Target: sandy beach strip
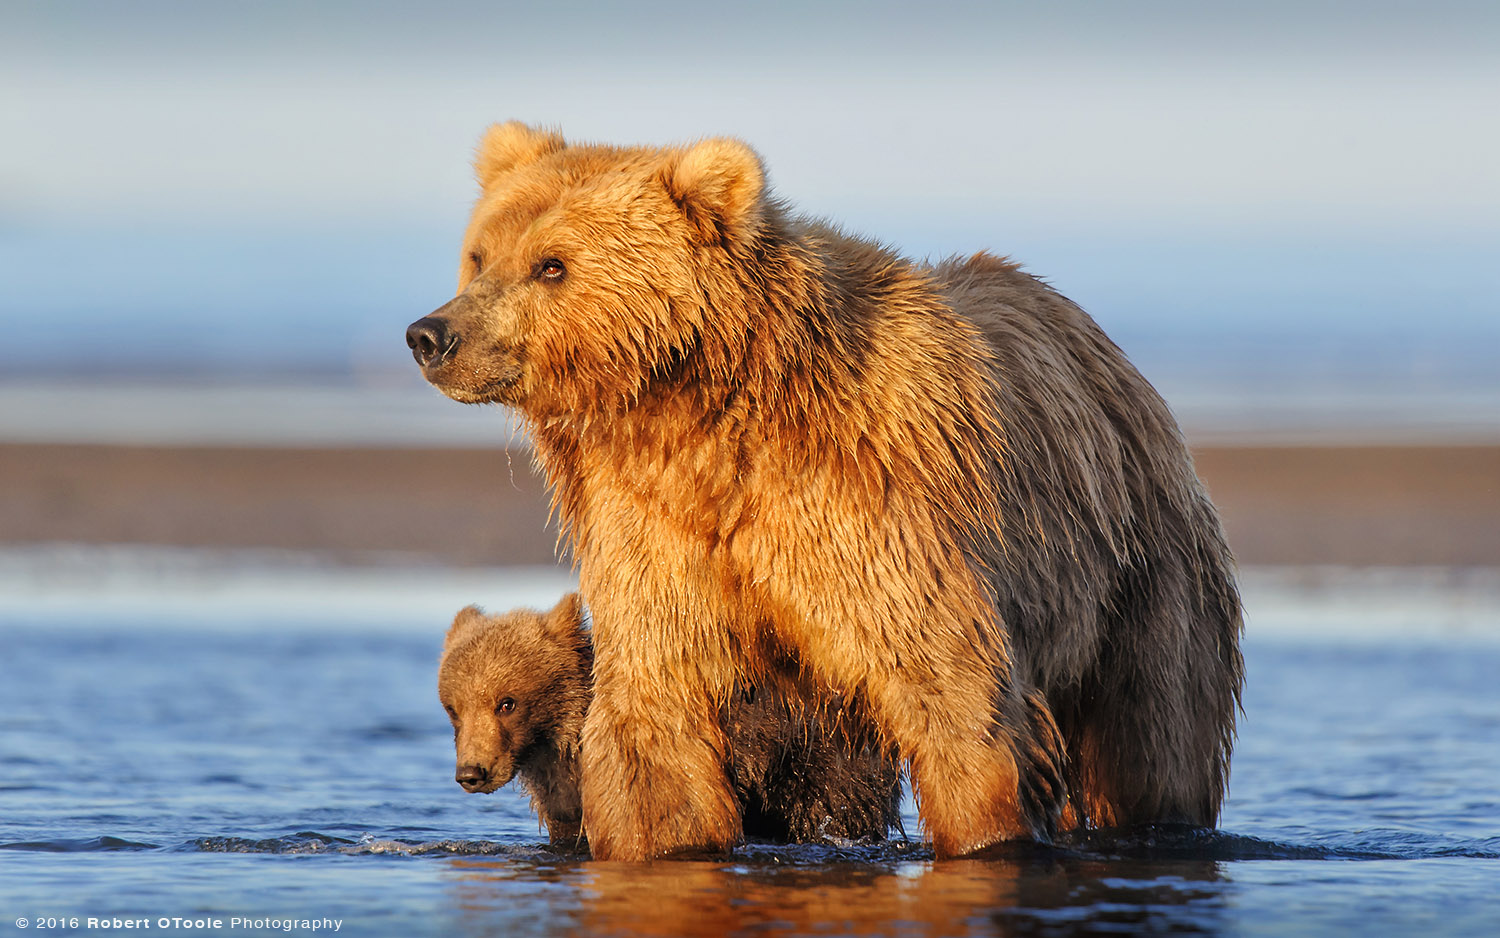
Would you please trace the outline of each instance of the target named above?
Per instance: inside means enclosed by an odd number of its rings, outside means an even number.
[[[548,524],[547,494],[525,451],[464,448],[348,448],[38,444],[0,444],[0,546],[79,543],[228,548],[250,547],[322,552],[350,563],[398,554],[414,560],[466,565],[545,564],[555,560],[556,530]],[[1215,445],[1195,449],[1196,466],[1221,511],[1241,564],[1500,567],[1500,445],[1323,446]]]

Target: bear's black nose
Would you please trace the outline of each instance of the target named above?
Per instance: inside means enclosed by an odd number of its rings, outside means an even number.
[[[411,324],[406,331],[406,340],[418,364],[424,367],[435,362],[440,363],[459,345],[459,335],[451,330],[446,320],[429,315]]]
[[[487,782],[489,776],[487,771],[484,767],[477,765],[466,765],[458,767],[455,774],[455,781],[468,791],[473,792],[484,786]]]

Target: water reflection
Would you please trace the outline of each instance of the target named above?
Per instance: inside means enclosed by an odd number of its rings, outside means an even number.
[[[1051,853],[1045,855],[939,862],[928,859],[799,865],[774,855],[710,862],[516,864],[513,860],[453,860],[456,923],[467,934],[557,933],[619,936],[832,935],[1065,935],[1125,931],[1217,934],[1225,927],[1230,887],[1214,860],[1108,860]]]

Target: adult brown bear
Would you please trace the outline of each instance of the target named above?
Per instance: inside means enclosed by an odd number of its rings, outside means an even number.
[[[738,686],[780,683],[805,696],[847,694],[867,701],[873,728],[909,762],[923,820],[939,857],[968,853],[1005,839],[1047,837],[1059,827],[1214,822],[1226,784],[1242,670],[1239,601],[1223,533],[1167,406],[1082,310],[1013,264],[983,253],[929,267],[790,212],[768,194],[759,157],[740,141],[716,138],[679,148],[567,145],[559,135],[511,122],[488,131],[475,164],[482,191],[464,239],[457,297],[408,329],[407,338],[428,380],[457,401],[509,403],[523,415],[576,559],[595,622],[596,690],[583,733],[583,812],[595,857],[637,859],[733,844],[741,834],[718,713]]]

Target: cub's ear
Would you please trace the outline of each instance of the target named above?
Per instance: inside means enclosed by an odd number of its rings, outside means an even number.
[[[481,608],[471,604],[458,612],[446,634],[444,645],[445,654],[459,641],[471,631],[485,622],[488,618]]]
[[[474,163],[476,178],[482,189],[488,189],[497,178],[514,169],[535,162],[545,156],[565,148],[564,138],[555,131],[533,129],[517,120],[490,126],[479,145]]]
[[[568,645],[573,645],[583,630],[584,610],[582,599],[578,593],[574,592],[564,596],[555,607],[544,615],[544,626],[550,635]]]
[[[732,138],[711,138],[671,154],[661,177],[668,193],[681,209],[702,240],[707,243],[716,243],[748,233],[759,220],[761,202],[765,187],[765,175],[760,159],[747,144]]]

